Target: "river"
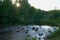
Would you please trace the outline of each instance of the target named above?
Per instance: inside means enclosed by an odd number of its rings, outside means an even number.
[[[51,26],[43,25],[41,26],[41,27],[39,25],[34,25],[22,26],[18,25],[16,26],[10,26],[6,28],[0,30],[0,40],[25,40],[27,35],[26,34],[26,30],[29,30],[27,34],[28,34],[32,37],[30,38],[35,37],[37,37],[37,38],[37,40],[40,40],[38,38],[39,38],[39,34],[38,36],[36,35],[40,32],[41,33],[43,33],[43,31],[46,32],[44,30],[42,31],[43,30],[40,30],[41,28],[42,26],[42,28],[43,29],[46,29],[46,31],[47,34],[45,35],[49,34],[50,35],[47,31],[49,30],[47,30],[48,28],[52,28]],[[32,30],[33,27],[38,28],[39,28],[39,30],[35,31],[36,30]],[[45,40],[43,38],[44,34],[43,36],[40,36],[41,40]],[[55,30],[51,29],[52,31],[50,32],[55,32],[53,31]],[[56,28],[56,27],[55,26],[55,28]],[[58,28],[57,27],[57,29],[58,29]],[[33,34],[34,34],[34,35],[33,36]]]

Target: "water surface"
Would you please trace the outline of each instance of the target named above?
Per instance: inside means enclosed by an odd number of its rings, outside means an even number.
[[[44,36],[40,36],[40,38],[46,37],[44,35],[49,35],[48,34],[50,35],[48,31],[47,33],[48,30],[50,29],[52,33],[53,32],[57,29],[59,29],[57,27],[53,27],[45,25],[40,26],[38,25],[34,25],[22,26],[18,25],[16,26],[10,26],[2,30],[0,30],[0,40],[25,40],[26,36],[26,32],[25,34],[26,30],[29,30],[28,34],[32,36],[30,37],[35,37],[37,34],[43,32],[41,33],[45,33],[46,32],[46,34],[42,35]],[[33,27],[38,28],[37,32],[36,32],[33,30],[32,29]],[[38,34],[37,39],[39,36]],[[37,40],[39,40],[38,38]],[[54,28],[54,29],[53,30],[53,28]],[[33,34],[34,34],[34,35],[33,36]]]

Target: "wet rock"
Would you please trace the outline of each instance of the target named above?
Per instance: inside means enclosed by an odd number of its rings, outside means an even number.
[[[34,26],[32,29],[33,30],[35,30]]]
[[[37,28],[34,30],[37,31],[39,29]]]
[[[42,36],[44,34],[39,34],[37,35]]]
[[[19,32],[20,32],[20,30],[16,31]]]

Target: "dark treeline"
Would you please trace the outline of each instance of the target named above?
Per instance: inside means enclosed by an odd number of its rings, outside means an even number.
[[[25,0],[19,1],[20,5],[20,7],[16,7],[15,3],[14,6],[10,0],[5,0],[3,1],[4,2],[0,1],[0,25],[12,25],[19,24],[17,25],[22,24],[26,25],[29,24],[37,24],[42,25],[40,24],[51,25],[56,25],[60,26],[60,10],[56,10],[46,11],[34,8],[35,7],[30,6],[30,3],[29,5],[28,0]]]

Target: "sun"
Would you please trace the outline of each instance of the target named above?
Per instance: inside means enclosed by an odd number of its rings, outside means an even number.
[[[19,1],[20,0],[12,0],[12,4],[16,6],[16,7],[20,7],[21,5]]]
[[[17,1],[16,6],[16,7],[20,7],[20,5]]]

